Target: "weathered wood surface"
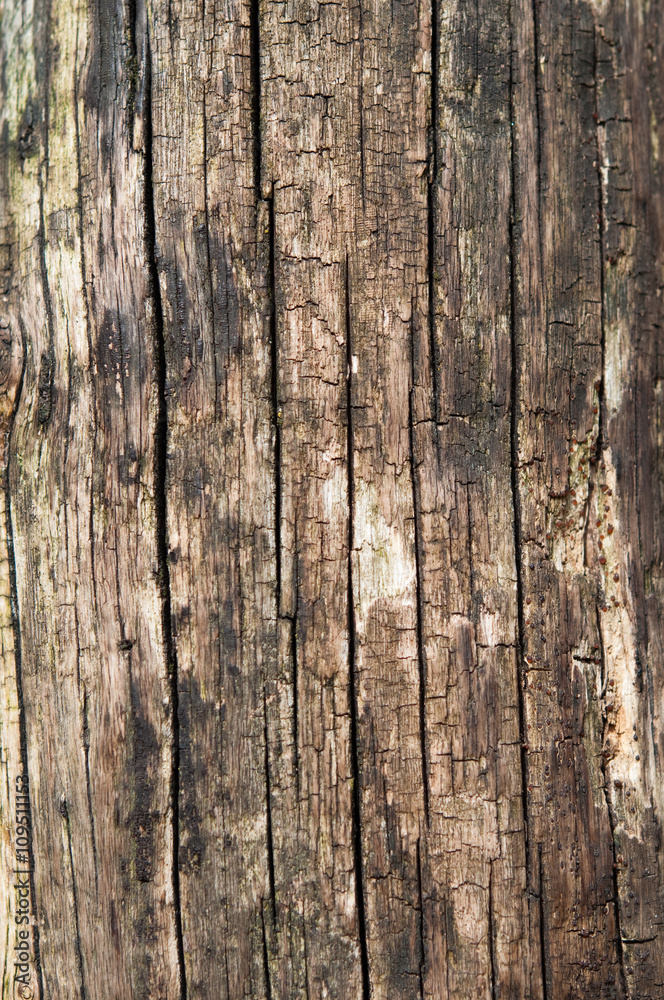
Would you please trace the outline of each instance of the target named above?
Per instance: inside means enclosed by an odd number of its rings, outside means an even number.
[[[664,270],[664,51],[662,3],[548,0],[321,3],[296,0],[0,0],[0,712],[3,998],[385,998],[664,999],[664,656],[662,331]],[[13,873],[27,823],[31,915],[27,983],[14,979],[20,897]]]

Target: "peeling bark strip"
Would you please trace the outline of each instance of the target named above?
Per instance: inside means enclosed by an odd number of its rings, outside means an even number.
[[[6,0],[0,9],[0,555],[0,942],[4,942],[1,1000],[13,998],[12,781],[23,773],[30,785],[33,992],[44,998],[435,1000],[664,1000],[664,632],[664,332],[664,46],[662,1],[606,4],[603,0],[458,0],[318,3],[298,0]]]

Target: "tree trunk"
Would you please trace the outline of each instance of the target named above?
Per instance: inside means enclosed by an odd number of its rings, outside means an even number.
[[[664,160],[664,6],[661,0],[433,0],[433,4],[298,0],[0,0],[0,756],[2,998],[109,1000],[562,1000],[664,998]]]

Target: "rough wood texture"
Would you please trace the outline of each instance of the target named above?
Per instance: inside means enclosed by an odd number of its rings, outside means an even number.
[[[0,760],[2,997],[306,1000],[498,1000],[664,1000],[664,587],[662,329],[664,270],[664,48],[661,1],[537,0],[324,3],[286,0],[0,0]],[[28,973],[16,980],[20,917],[30,898]]]

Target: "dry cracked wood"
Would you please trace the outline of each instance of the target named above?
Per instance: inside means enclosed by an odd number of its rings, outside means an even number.
[[[282,0],[0,0],[0,756],[2,997],[77,998],[241,998],[664,1000],[664,657],[662,329],[664,270],[664,46],[661,1],[529,0],[405,2]],[[17,852],[31,870],[29,983],[15,979]]]

